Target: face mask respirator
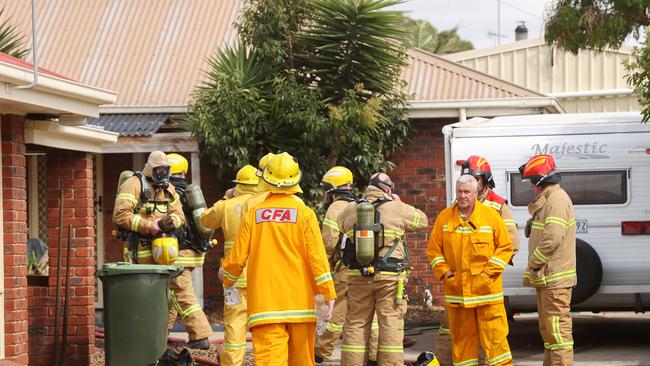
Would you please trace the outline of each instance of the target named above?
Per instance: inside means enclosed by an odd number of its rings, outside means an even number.
[[[168,189],[170,182],[170,166],[159,166],[152,169],[152,177],[154,184],[164,189]]]

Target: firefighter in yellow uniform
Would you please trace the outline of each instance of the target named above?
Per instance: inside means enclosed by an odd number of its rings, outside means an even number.
[[[350,262],[348,273],[348,313],[344,327],[341,365],[346,366],[364,365],[367,360],[367,346],[371,331],[371,324],[375,311],[379,324],[379,334],[377,363],[382,366],[403,365],[403,323],[408,304],[403,297],[403,291],[410,268],[404,261],[408,257],[407,248],[404,240],[406,233],[420,230],[428,226],[428,218],[422,211],[400,201],[398,196],[393,193],[394,186],[389,176],[383,173],[376,173],[369,179],[369,184],[364,193],[364,198],[375,207],[375,216],[383,226],[383,241],[376,243],[377,248],[371,267],[362,266],[358,261],[349,257],[350,249],[344,251],[344,259]],[[357,203],[349,203],[339,217],[338,224],[341,231],[351,238],[355,237],[355,227],[357,223]]]
[[[525,231],[529,237],[529,248],[528,266],[524,274],[524,285],[536,288],[539,326],[545,349],[543,366],[569,366],[573,364],[573,349],[572,320],[570,314],[570,308],[572,289],[577,284],[576,269],[576,244],[575,213],[571,199],[559,184],[561,178],[552,155],[541,154],[533,157],[519,169],[523,180],[529,180],[536,195],[535,200],[527,206],[531,217]]]
[[[512,365],[512,358],[507,340],[508,330],[507,317],[503,303],[502,273],[513,255],[512,245],[504,222],[496,211],[478,201],[477,182],[472,176],[462,175],[456,182],[456,203],[442,211],[437,218],[429,238],[427,253],[436,277],[444,281],[444,299],[447,309],[452,341],[452,351],[453,365],[478,365],[479,340],[486,354],[488,365]]]
[[[258,178],[256,174],[256,168],[250,165],[246,165],[237,172],[233,197],[229,199],[223,199],[217,202],[210,208],[202,213],[201,222],[205,227],[213,229],[222,229],[224,237],[224,257],[228,256],[232,248],[241,223],[241,210],[244,203],[257,192]],[[236,284],[241,303],[231,306],[224,304],[224,324],[225,328],[224,341],[220,355],[220,364],[226,366],[242,366],[244,362],[246,344],[247,320],[247,309],[246,268],[237,279]]]
[[[353,191],[353,176],[350,170],[341,166],[336,166],[327,171],[323,177],[320,185],[324,192],[324,201],[323,206],[326,212],[322,225],[322,234],[326,252],[328,256],[334,279],[334,284],[337,295],[332,317],[328,323],[324,334],[317,336],[315,348],[316,362],[320,363],[331,357],[337,341],[343,329],[347,312],[347,267],[340,260],[341,251],[339,247],[341,234],[337,222],[337,218],[349,202],[356,202],[357,198]],[[378,325],[374,320],[369,347],[370,349],[369,359],[376,360],[378,333]]]
[[[161,151],[153,151],[149,156],[142,173],[136,172],[119,186],[113,212],[113,223],[123,232],[122,237],[126,240],[124,250],[124,257],[125,261],[143,264],[154,264],[151,247],[154,237],[171,233],[184,225],[185,219],[180,200],[173,186],[169,184],[170,165],[166,154]],[[177,257],[177,253],[171,253],[172,257]]]
[[[235,283],[247,264],[251,275],[247,280],[249,294],[248,303],[248,324],[252,333],[255,363],[260,366],[277,365],[303,366],[314,365],[314,347],[316,314],[314,300],[315,294],[322,294],[329,308],[326,318],[330,317],[336,295],[317,219],[315,213],[301,201],[294,198],[295,193],[301,192],[299,185],[302,175],[297,162],[288,153],[282,153],[271,158],[262,175],[262,179],[273,187],[264,202],[253,207],[246,213],[233,248],[223,264],[223,276],[224,286],[230,286]]]
[[[519,234],[515,220],[506,200],[493,191],[495,184],[489,163],[483,156],[473,155],[463,162],[461,169],[461,175],[468,174],[473,176],[477,179],[478,187],[478,201],[489,207],[495,209],[500,215],[503,220],[508,231],[513,248],[514,254],[518,252],[520,241]],[[438,360],[442,366],[452,366],[451,347],[451,339],[450,335],[447,315],[445,311],[441,318],[441,322],[438,336],[436,340],[436,352]],[[482,347],[479,353],[479,360],[478,364],[482,366],[487,364]]]
[[[192,271],[196,268],[202,267],[204,262],[205,254],[211,245],[210,233],[203,238],[200,233],[200,223],[195,223],[192,214],[192,207],[185,194],[188,188],[186,177],[188,170],[188,162],[184,157],[178,154],[173,153],[167,155],[170,165],[170,183],[175,189],[180,199],[187,224],[177,230],[175,234],[179,239],[179,253],[174,265],[181,266],[185,269],[181,274],[170,281],[170,291],[171,303],[169,308],[168,325],[170,332],[179,314],[186,328],[189,340],[185,345],[190,348],[203,349],[209,349],[210,345],[208,337],[212,334],[212,328],[195,294],[192,281]]]

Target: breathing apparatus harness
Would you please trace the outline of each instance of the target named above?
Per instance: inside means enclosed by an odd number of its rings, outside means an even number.
[[[344,245],[342,262],[350,268],[358,270],[364,276],[372,277],[379,271],[399,273],[409,271],[412,267],[401,260],[390,257],[400,243],[400,239],[396,238],[390,248],[383,256],[379,257],[379,252],[384,246],[384,226],[381,222],[381,216],[378,208],[385,203],[393,201],[389,198],[383,197],[370,202],[365,199],[358,200],[357,211],[357,222],[354,226],[354,240],[347,239]],[[410,259],[406,243],[404,242],[405,254],[406,259]]]
[[[187,197],[195,186],[189,186],[185,179],[177,177],[171,176],[170,181],[180,198],[186,222],[184,226],[175,230],[174,235],[178,236],[180,249],[191,249],[200,253],[205,253],[212,245],[212,241],[203,237],[200,233],[196,220],[193,214],[193,209],[207,208],[207,205],[204,201],[193,206],[189,201]]]

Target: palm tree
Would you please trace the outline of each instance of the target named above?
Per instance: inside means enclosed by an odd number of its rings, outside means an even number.
[[[24,36],[19,34],[16,29],[16,27],[9,23],[9,18],[0,22],[0,52],[4,53],[17,58],[23,59],[29,51],[29,49],[24,47]],[[0,9],[0,18],[4,12],[4,9]]]
[[[408,17],[404,23],[404,27],[407,31],[409,35],[408,41],[410,47],[418,48],[436,54],[445,54],[459,52],[474,49],[471,42],[461,39],[457,33],[458,29],[457,27],[444,31],[440,32],[426,20],[415,20]]]

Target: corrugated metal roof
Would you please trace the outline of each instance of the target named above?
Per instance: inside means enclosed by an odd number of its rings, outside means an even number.
[[[206,59],[214,54],[217,48],[235,41],[236,33],[233,25],[241,8],[241,0],[37,0],[37,28],[41,65],[86,83],[118,91],[118,99],[115,105],[120,107],[139,106],[186,106],[195,87],[203,81],[207,67]],[[449,100],[540,96],[536,93],[419,50],[409,50],[408,65],[401,75],[408,84],[408,91],[415,94],[415,100]],[[0,0],[0,5],[22,33],[29,35],[31,31],[30,0]]]
[[[218,47],[232,42],[237,37],[233,26],[241,6],[240,0],[37,0],[37,29],[40,65],[82,82],[119,92],[115,105],[124,106],[186,106],[193,88],[203,80],[207,57],[213,55]],[[31,35],[31,0],[0,0],[0,8],[4,8],[4,13],[22,34]]]
[[[119,133],[122,136],[150,136],[156,133],[159,129],[169,118],[169,114],[103,114],[97,119],[92,119],[87,121],[87,125],[100,127],[105,130]]]
[[[443,56],[445,58],[476,70],[538,92],[552,94],[575,93],[591,91],[603,91],[601,95],[589,97],[557,97],[568,112],[598,112],[639,111],[639,106],[635,96],[630,93],[623,95],[616,93],[606,95],[608,91],[614,91],[631,88],[626,79],[627,72],[623,63],[631,57],[631,47],[624,46],[617,50],[606,49],[601,52],[593,50],[580,50],[576,55],[548,45],[541,39],[531,39],[488,48],[467,51]]]
[[[543,95],[533,91],[458,64],[443,58],[418,49],[410,49],[408,53],[408,66],[402,71],[402,78],[407,82],[408,92],[414,95],[414,101],[441,100],[490,99],[499,98],[526,97],[531,96],[538,97]]]

